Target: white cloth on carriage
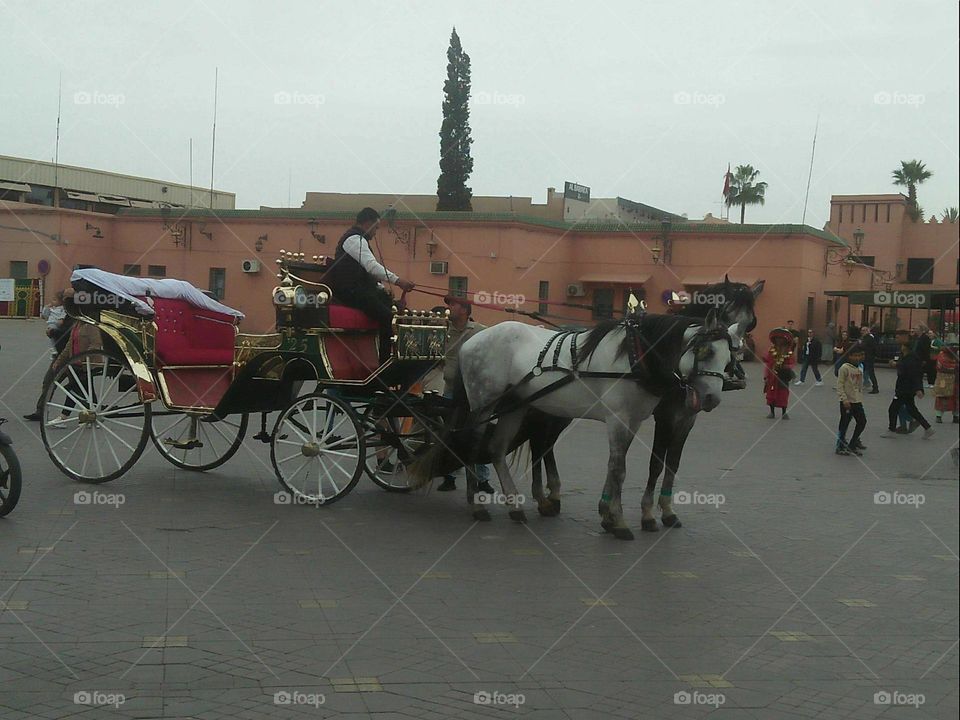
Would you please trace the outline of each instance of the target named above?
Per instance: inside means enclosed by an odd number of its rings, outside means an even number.
[[[87,268],[75,270],[71,276],[71,282],[85,280],[99,287],[106,292],[116,295],[131,303],[141,315],[152,316],[156,313],[150,304],[140,298],[149,296],[182,300],[198,308],[229,315],[243,320],[244,314],[209,297],[188,282],[174,279],[137,278],[112,273],[98,269]]]

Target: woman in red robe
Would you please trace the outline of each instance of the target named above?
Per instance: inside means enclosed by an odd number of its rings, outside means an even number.
[[[772,343],[764,358],[764,383],[763,390],[769,410],[768,418],[775,418],[775,408],[780,408],[782,413],[782,419],[789,419],[787,408],[790,391],[790,383],[795,374],[793,368],[796,363],[794,355],[794,338],[791,332],[786,328],[776,328],[770,332],[769,338]]]

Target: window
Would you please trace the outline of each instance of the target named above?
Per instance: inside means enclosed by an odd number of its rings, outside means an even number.
[[[614,290],[606,288],[598,288],[593,291],[593,318],[596,320],[605,319],[609,319],[613,317],[613,310]]]
[[[141,274],[141,264],[124,264],[123,269],[123,275],[135,277],[139,277]]]
[[[539,281],[538,298],[541,302],[539,303],[537,312],[542,315],[549,313],[549,308],[546,302],[549,298],[549,281]]]
[[[166,276],[166,266],[162,265],[148,265],[148,275],[151,277],[161,277],[161,278]]]
[[[226,273],[225,268],[210,268],[209,273],[209,290],[217,300],[222,301],[225,296],[225,277]]]
[[[9,277],[15,279],[26,279],[28,276],[28,261],[10,261],[9,265],[10,271]]]
[[[450,276],[448,285],[450,294],[457,297],[467,298],[468,278],[463,276]]]
[[[854,254],[853,258],[859,263],[873,267],[875,266],[875,256],[855,256]]]
[[[925,284],[931,284],[933,281],[933,274],[934,258],[907,258],[906,280],[908,283]]]

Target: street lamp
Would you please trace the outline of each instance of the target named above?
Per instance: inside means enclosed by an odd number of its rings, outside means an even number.
[[[665,218],[661,222],[661,234],[655,237],[656,245],[651,250],[654,264],[660,263],[662,253],[662,264],[669,264],[672,258],[672,242],[670,238],[671,222]]]

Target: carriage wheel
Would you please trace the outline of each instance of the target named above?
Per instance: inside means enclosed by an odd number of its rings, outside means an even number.
[[[0,445],[0,517],[6,516],[15,508],[20,496],[22,479],[19,461],[11,445]]]
[[[367,437],[367,446],[365,468],[367,475],[380,487],[390,492],[406,493],[413,489],[407,467],[415,458],[418,453],[427,448],[427,433],[418,420],[412,417],[382,418],[374,423]]]
[[[154,414],[151,423],[151,439],[163,457],[177,467],[195,471],[206,471],[220,466],[232,457],[242,444],[248,425],[248,414],[241,414],[238,419],[234,417],[219,418],[211,414],[186,413]]]
[[[46,389],[43,403],[41,433],[46,450],[56,466],[69,477],[82,482],[101,483],[117,478],[129,470],[141,455],[150,435],[151,407],[140,400],[134,376],[126,360],[116,354],[102,350],[89,350],[71,357],[55,374],[53,380]]]
[[[281,413],[272,434],[271,443],[271,460],[279,481],[298,503],[311,504],[328,504],[340,499],[352,490],[363,472],[366,444],[356,413],[349,404],[334,397],[315,394],[299,398]]]

